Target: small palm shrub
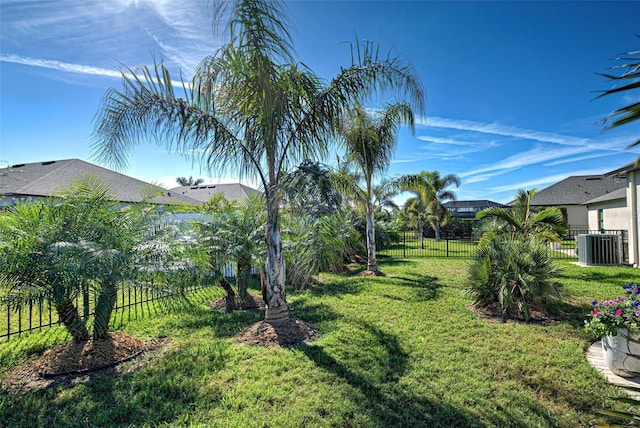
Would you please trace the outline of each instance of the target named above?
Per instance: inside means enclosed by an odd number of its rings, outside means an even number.
[[[469,267],[469,283],[468,290],[472,297],[474,306],[479,307],[493,307],[497,304],[500,309],[503,319],[521,317],[529,322],[532,305],[537,308],[546,309],[548,304],[559,297],[558,284],[554,279],[559,270],[550,257],[549,248],[538,240],[534,239],[522,241],[505,238],[499,238],[478,246],[474,257]]]
[[[194,266],[184,249],[174,244],[173,228],[161,223],[155,208],[142,203],[125,207],[115,200],[108,186],[98,178],[89,176],[81,180],[76,180],[67,188],[62,189],[58,197],[32,202],[25,202],[0,213],[0,297],[15,307],[44,300],[50,303],[61,321],[74,340],[79,342],[88,340],[90,336],[85,319],[81,318],[76,302],[81,294],[88,302],[90,293],[94,298],[93,337],[99,339],[106,338],[118,290],[134,284],[166,291],[168,282],[157,280],[180,272],[191,271]],[[175,292],[189,284],[185,280],[171,286],[170,291]]]
[[[323,216],[317,219],[289,217],[286,221],[284,250],[288,265],[287,280],[290,284],[300,286],[308,284],[314,276],[321,272],[337,272],[344,269],[345,263],[352,255],[363,254],[365,250],[362,237],[353,224],[356,220],[352,211],[348,210],[339,210],[331,214]]]

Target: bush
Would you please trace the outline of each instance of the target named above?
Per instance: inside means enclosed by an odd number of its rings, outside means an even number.
[[[287,273],[287,282],[292,285],[304,285],[309,283],[314,276],[321,272],[338,272],[344,269],[346,262],[353,256],[365,251],[362,237],[354,227],[353,212],[340,210],[332,214],[323,216],[317,219],[291,218],[287,219],[283,233],[286,238],[284,245],[284,250],[288,268]]]
[[[558,285],[554,280],[559,270],[551,260],[549,249],[546,245],[534,239],[523,241],[512,240],[507,238],[499,238],[479,246],[469,269],[469,292],[473,297],[475,307],[490,307],[498,305],[501,310],[503,319],[519,317],[524,317],[527,322],[530,318],[530,310],[532,305],[537,308],[546,309],[548,304],[559,297]]]

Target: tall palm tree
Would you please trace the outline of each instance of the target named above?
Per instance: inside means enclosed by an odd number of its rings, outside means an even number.
[[[475,218],[495,217],[501,222],[496,229],[485,232],[481,241],[488,242],[498,236],[506,236],[514,240],[526,240],[533,238],[545,241],[559,242],[566,232],[566,222],[560,210],[556,207],[548,207],[538,212],[530,205],[537,189],[526,190],[520,189],[511,208],[489,207],[477,213]]]
[[[191,176],[189,178],[183,177],[178,177],[176,178],[176,182],[181,186],[196,186],[200,184],[204,183],[204,179],[201,178],[195,179]]]
[[[267,249],[265,290],[266,302],[266,321],[275,323],[288,319],[289,313],[285,291],[285,270],[280,227],[280,212],[281,194],[278,190],[279,182],[288,169],[306,159],[320,158],[326,155],[335,127],[347,107],[375,93],[385,96],[394,95],[404,98],[421,112],[423,108],[423,90],[412,66],[396,55],[381,56],[376,46],[369,42],[352,44],[352,64],[342,69],[337,77],[326,84],[310,70],[294,60],[292,44],[283,10],[284,2],[261,0],[240,0],[230,2],[229,42],[199,64],[190,85],[183,85],[179,92],[175,90],[168,70],[161,64],[142,68],[139,76],[127,67],[123,72],[123,90],[110,89],[106,94],[95,118],[94,154],[118,166],[125,166],[127,154],[149,132],[158,136],[157,141],[187,155],[196,156],[208,168],[233,169],[243,176],[248,175],[261,181],[266,201],[267,214],[265,240]]]
[[[414,127],[414,115],[410,106],[406,103],[394,103],[385,105],[383,110],[374,115],[366,111],[359,103],[350,110],[341,126],[341,132],[344,138],[347,152],[347,158],[355,164],[362,175],[365,187],[361,199],[365,209],[367,253],[367,270],[375,273],[379,272],[376,257],[374,212],[374,186],[373,179],[385,171],[390,164],[397,141],[399,126],[406,123],[413,133]]]
[[[429,217],[427,214],[426,209],[420,198],[414,197],[406,200],[401,211],[403,219],[406,225],[410,225],[412,228],[417,226],[419,241],[420,239],[420,249],[425,250],[424,239],[424,227]]]
[[[443,204],[446,200],[455,200],[455,193],[447,188],[452,185],[460,186],[460,180],[458,176],[454,174],[448,174],[442,177],[438,171],[423,171],[418,174],[411,174],[400,177],[397,182],[401,190],[413,192],[420,201],[425,210],[425,220],[431,224],[435,232],[436,241],[441,241],[440,230],[441,226],[446,225],[450,217],[450,213]]]

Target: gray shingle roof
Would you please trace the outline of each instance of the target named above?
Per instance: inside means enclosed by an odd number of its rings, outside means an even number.
[[[588,201],[619,189],[626,187],[626,181],[612,176],[600,175],[591,175],[587,176],[572,176],[539,191],[533,196],[532,205],[543,206],[580,205]]]
[[[209,201],[213,196],[219,193],[223,193],[226,199],[230,201],[233,200],[242,201],[252,194],[257,194],[261,193],[257,190],[239,183],[232,183],[228,184],[185,186],[177,187],[170,190],[173,193],[179,194],[205,202]]]
[[[0,196],[13,196],[17,197],[38,196],[42,197],[56,194],[61,187],[68,186],[74,179],[83,178],[89,175],[97,177],[106,182],[114,194],[116,200],[127,203],[140,202],[151,192],[160,192],[160,196],[152,198],[151,202],[159,204],[177,204],[200,205],[200,201],[167,190],[111,170],[77,159],[60,160],[14,165],[8,168],[0,168]]]
[[[627,189],[625,186],[624,188],[618,189],[605,194],[585,202],[585,205],[593,204],[598,203],[624,199],[626,200],[627,193]]]

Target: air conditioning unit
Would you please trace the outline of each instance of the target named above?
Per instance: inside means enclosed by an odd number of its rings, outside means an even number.
[[[621,235],[615,234],[580,234],[578,237],[578,263],[581,265],[593,266],[600,265],[617,265],[621,264],[622,256],[622,248]]]

